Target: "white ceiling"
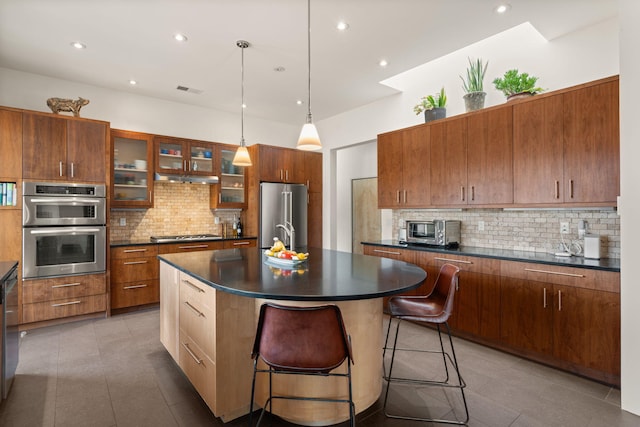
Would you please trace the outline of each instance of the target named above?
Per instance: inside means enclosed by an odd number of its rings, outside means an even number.
[[[307,2],[303,0],[0,0],[0,67],[34,73],[167,100],[233,112],[240,111],[240,75],[241,49],[236,46],[236,40],[247,40],[252,45],[245,50],[245,115],[294,124],[304,123],[306,115],[307,89]],[[500,0],[311,0],[312,107],[313,117],[317,121],[394,94],[394,89],[381,85],[380,81],[527,21],[550,39],[616,16],[618,0],[508,0],[512,6],[508,14],[498,15],[493,10]],[[187,93],[176,90],[177,85],[203,90],[201,94]],[[335,25],[340,19],[349,23],[349,30],[338,32]],[[87,44],[86,50],[76,50],[69,45],[73,40]],[[172,39],[176,32],[186,34],[188,42],[180,43]],[[378,61],[384,58],[390,63],[386,68],[378,67]],[[83,93],[50,95],[75,98]],[[139,81],[136,87],[128,85],[130,78]],[[275,67],[285,67],[285,72],[274,72]],[[304,106],[295,105],[298,99],[304,100]]]

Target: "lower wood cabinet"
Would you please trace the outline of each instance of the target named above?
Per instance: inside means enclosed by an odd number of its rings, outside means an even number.
[[[451,329],[457,335],[606,383],[620,385],[620,273],[584,268],[521,262],[369,245],[364,245],[364,254],[400,259],[414,263],[427,271],[427,280],[416,293],[425,295],[432,288],[441,265],[446,262],[456,265],[461,269],[454,305],[454,311],[449,321]]]
[[[111,310],[154,303],[159,303],[159,266],[157,258],[158,245],[136,245],[132,246],[116,247],[111,249]]]
[[[106,311],[106,274],[101,274],[58,277],[29,280],[22,280],[22,323],[29,323],[63,318]]]
[[[218,292],[213,288],[161,261],[160,266],[160,320],[161,324],[160,333],[161,341],[214,414],[226,422],[248,413],[253,360],[249,356],[255,334],[256,316],[255,300],[225,292]],[[223,365],[225,369],[216,369]]]

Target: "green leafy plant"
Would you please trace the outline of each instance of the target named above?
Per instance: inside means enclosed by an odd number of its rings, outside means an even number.
[[[436,108],[446,108],[447,97],[443,86],[440,91],[440,92],[434,95],[429,95],[421,98],[420,103],[414,106],[414,111],[416,115],[421,113],[426,110],[430,110]]]
[[[463,82],[463,89],[465,93],[478,92],[483,92],[483,82],[486,71],[488,64],[488,62],[483,65],[482,59],[477,59],[473,61],[468,57],[469,65],[466,74],[466,79],[461,76],[460,77]]]
[[[509,97],[509,96],[521,93],[528,93],[535,94],[543,91],[544,89],[536,86],[537,77],[531,76],[527,73],[519,73],[517,69],[507,70],[502,78],[497,78],[492,81],[496,89],[502,91],[505,96]]]

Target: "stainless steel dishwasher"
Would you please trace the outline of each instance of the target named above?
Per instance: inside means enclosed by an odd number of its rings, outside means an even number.
[[[17,263],[5,277],[0,286],[0,305],[2,318],[0,325],[2,336],[2,380],[0,386],[2,394],[2,399],[6,399],[13,381],[18,363],[19,332],[18,327],[18,318],[17,271]]]

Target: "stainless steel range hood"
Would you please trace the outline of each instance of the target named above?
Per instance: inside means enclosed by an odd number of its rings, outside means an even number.
[[[154,180],[158,181],[174,183],[189,183],[212,184],[217,184],[219,180],[218,176],[189,176],[174,174],[158,173],[154,173]]]

